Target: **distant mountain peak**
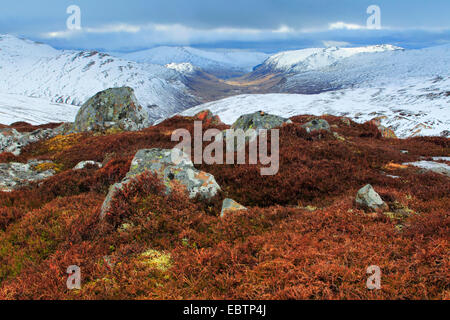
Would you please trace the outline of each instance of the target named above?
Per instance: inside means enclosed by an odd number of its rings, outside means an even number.
[[[312,48],[280,52],[270,57],[260,66],[257,69],[273,72],[296,73],[306,71],[315,70],[329,66],[336,62],[358,54],[369,53],[377,53],[381,52],[403,50],[402,48],[387,44],[382,45],[378,45],[359,47],[350,47],[352,48],[342,47]]]

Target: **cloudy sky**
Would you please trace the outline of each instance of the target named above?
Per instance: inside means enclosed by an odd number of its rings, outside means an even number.
[[[255,49],[268,52],[305,47],[337,45],[348,46],[388,43],[410,48],[415,48],[450,43],[450,0],[254,0],[129,0],[125,1],[89,0],[15,0],[2,3],[0,11],[0,34],[12,34],[48,43],[58,48],[71,49],[97,49],[111,51],[130,51],[162,45],[187,45],[199,47]],[[377,5],[381,10],[381,30],[367,29],[367,8],[371,5]],[[81,30],[69,30],[67,26],[68,15],[67,8],[72,5],[79,6],[81,13]]]

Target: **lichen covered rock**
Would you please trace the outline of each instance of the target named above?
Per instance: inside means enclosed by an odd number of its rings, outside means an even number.
[[[331,131],[330,125],[329,124],[326,120],[322,119],[314,119],[309,122],[301,126],[309,133],[316,131],[324,130],[327,131]]]
[[[373,188],[370,184],[368,184],[359,190],[356,196],[356,200],[355,200],[358,206],[362,207],[364,209],[368,209],[376,211],[380,211],[387,210],[388,208],[387,204],[383,201],[379,195]]]
[[[0,153],[5,152],[9,152],[17,156],[21,153],[22,148],[29,144],[37,141],[51,138],[58,134],[59,131],[55,129],[39,129],[31,132],[27,132],[23,133],[19,132],[15,129],[11,128],[0,129]]]
[[[123,181],[112,186],[102,207],[101,217],[103,218],[110,209],[110,202],[118,191],[122,189],[124,185],[128,184],[131,179],[140,175],[146,172],[156,173],[162,180],[166,188],[166,192],[170,193],[175,182],[177,182],[185,187],[190,198],[194,198],[198,196],[204,199],[211,199],[220,191],[220,187],[217,183],[213,175],[207,173],[196,169],[190,159],[178,149],[168,150],[170,149],[144,149],[138,151],[133,160],[129,171]]]
[[[256,130],[257,131],[263,129],[269,130],[275,128],[280,127],[286,123],[292,123],[291,120],[274,115],[268,114],[262,111],[261,111],[250,114],[243,115],[237,119],[235,123],[232,125],[232,129],[241,129],[245,132],[250,129]]]
[[[43,180],[52,176],[57,172],[53,169],[51,169],[52,161],[41,161],[31,160],[27,163],[19,163],[15,162],[7,163],[0,163],[0,192],[10,192],[27,186],[31,183]]]
[[[102,91],[89,99],[80,109],[77,115],[74,125],[75,132],[96,131],[103,131],[113,129],[117,129],[127,131],[138,131],[149,126],[148,113],[139,104],[134,94],[134,89],[127,87],[113,88]]]

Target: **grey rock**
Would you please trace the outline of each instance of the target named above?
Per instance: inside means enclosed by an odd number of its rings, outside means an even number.
[[[243,115],[237,119],[235,123],[231,126],[233,130],[241,129],[245,132],[250,129],[256,130],[257,131],[263,129],[269,130],[275,128],[280,127],[286,123],[288,124],[293,122],[291,120],[274,115],[268,114],[262,111],[261,111],[250,114]]]
[[[42,171],[35,169],[38,165],[46,163],[53,163],[50,161],[40,161],[32,160],[25,164],[23,163],[12,162],[10,163],[0,163],[0,192],[10,192],[24,187],[30,184],[30,183],[40,181],[48,178],[52,176],[56,173],[53,169]]]
[[[188,156],[178,149],[168,150],[170,149],[144,149],[138,151],[133,160],[129,171],[123,181],[112,186],[102,207],[101,218],[104,218],[110,208],[110,204],[116,193],[129,183],[131,179],[140,175],[146,172],[156,173],[162,180],[166,188],[167,193],[171,192],[174,182],[177,182],[185,186],[190,198],[199,196],[204,199],[209,199],[215,196],[221,190],[213,175],[207,173],[196,169]],[[176,156],[172,160],[172,155]]]
[[[135,131],[140,130],[149,126],[148,114],[138,102],[134,94],[134,89],[127,87],[111,88],[98,93],[83,104],[78,113],[74,125],[74,132],[98,131],[102,131],[110,129],[117,129],[127,131]]]
[[[356,196],[356,203],[360,206],[366,209],[371,209],[376,211],[383,210],[387,209],[388,208],[387,204],[383,201],[379,195],[373,188],[370,184],[369,184],[359,190]]]
[[[227,131],[222,132],[221,137],[215,137],[225,141],[233,139],[234,151],[237,151],[246,146],[245,144],[257,138],[262,130],[269,130],[283,126],[285,124],[290,124],[293,122],[289,119],[285,118],[274,115],[268,114],[262,111],[259,111],[252,114],[241,115],[231,127],[232,130],[234,130],[234,136],[227,135]],[[245,140],[242,141],[235,136],[240,130],[244,131],[245,136]]]
[[[226,213],[238,211],[243,210],[247,210],[247,208],[238,203],[232,199],[231,199],[228,198],[224,199],[222,206],[220,217],[224,217]]]
[[[22,148],[26,146],[31,143],[36,142],[40,140],[52,138],[58,134],[58,131],[51,129],[39,129],[32,132],[28,132],[22,133],[12,128],[6,128],[4,129],[0,129],[0,153],[5,152],[9,152],[17,156],[21,153]]]
[[[316,131],[322,130],[331,131],[330,125],[329,124],[326,120],[320,119],[313,119],[313,120],[301,126],[309,133]]]

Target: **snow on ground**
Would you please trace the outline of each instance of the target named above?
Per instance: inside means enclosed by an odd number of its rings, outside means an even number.
[[[302,114],[347,116],[360,123],[382,116],[386,116],[382,123],[394,130],[399,137],[406,137],[418,135],[437,136],[445,130],[450,130],[450,96],[439,88],[445,87],[450,88],[450,77],[435,83],[433,79],[425,80],[412,80],[401,85],[392,85],[388,87],[374,88],[363,88],[347,89],[311,95],[295,94],[273,94],[241,95],[197,106],[183,112],[182,115],[193,115],[202,110],[207,109],[218,115],[226,124],[231,124],[241,115],[261,111],[285,117],[289,117]]]
[[[446,164],[430,161],[418,161],[416,162],[404,163],[404,165],[409,165],[417,167],[423,169],[450,176],[450,166]]]
[[[47,99],[26,97],[19,95],[0,93],[0,124],[9,125],[15,122],[25,121],[34,125],[50,123],[51,122],[74,122],[79,107],[71,105],[54,103],[48,101]]]

